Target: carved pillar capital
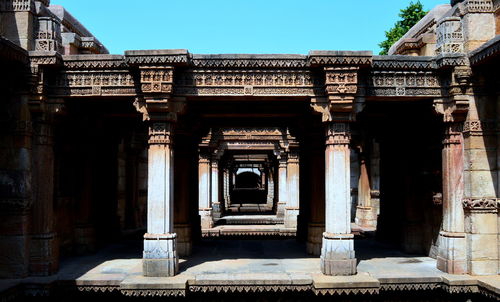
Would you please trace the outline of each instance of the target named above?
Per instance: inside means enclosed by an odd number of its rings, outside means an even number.
[[[448,145],[458,145],[462,144],[463,138],[462,140],[463,123],[461,122],[447,122],[449,123],[445,123],[445,129],[443,143],[445,146]]]
[[[148,141],[149,145],[171,145],[172,143],[171,137],[172,131],[172,127],[171,123],[165,122],[152,122],[149,127],[149,139]]]
[[[351,136],[350,125],[349,123],[339,122],[332,122],[327,125],[326,130],[326,145],[328,146],[330,145],[342,147],[348,147],[350,140]]]

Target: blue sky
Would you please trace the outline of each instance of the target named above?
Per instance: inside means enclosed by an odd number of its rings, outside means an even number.
[[[410,0],[219,0],[52,0],[51,4],[62,5],[83,24],[114,54],[122,54],[125,50],[144,49],[169,49],[180,48],[187,49],[192,53],[288,53],[307,54],[309,50],[372,50],[376,55],[380,50],[377,44],[384,39],[384,31],[389,29],[398,18],[399,10],[409,4]],[[446,0],[421,0],[426,11],[440,4],[450,3]]]

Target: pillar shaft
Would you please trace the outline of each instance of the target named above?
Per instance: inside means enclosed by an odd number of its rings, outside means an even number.
[[[219,196],[219,177],[218,160],[216,159],[212,159],[211,164],[211,176],[210,180],[211,200],[212,214],[214,218],[220,218],[221,216],[221,210]]]
[[[284,217],[285,205],[286,207],[287,201],[288,188],[287,185],[287,159],[282,157],[279,161],[278,180],[278,197],[277,216],[280,217]]]
[[[371,201],[371,186],[368,171],[368,164],[365,155],[361,153],[360,158],[360,165],[359,170],[360,172],[358,182],[358,205],[356,209],[356,216],[355,220],[356,224],[362,227],[371,228],[376,227],[376,214],[375,210],[372,206]]]
[[[442,229],[440,233],[440,240],[439,253],[437,259],[437,265],[440,270],[448,273],[459,274],[466,273],[465,237],[464,228],[464,214],[462,202],[464,189],[464,148],[461,123],[447,123],[443,143],[442,159],[443,179],[443,216]]]
[[[212,209],[210,203],[211,198],[210,189],[211,170],[210,161],[207,154],[200,154],[199,161],[199,166],[198,170],[199,174],[199,182],[198,180],[199,188],[199,213],[201,221],[201,229],[207,229],[213,227],[212,213]]]
[[[325,161],[325,229],[323,236],[321,258],[321,269],[324,274],[329,275],[352,275],[356,273],[356,262],[354,248],[353,237],[350,226],[350,158],[349,143],[350,139],[349,124],[345,123],[333,123],[328,125],[327,130]]]
[[[52,129],[52,125],[44,119],[34,121],[33,161],[33,187],[34,199],[32,209],[32,232],[30,250],[30,274],[40,276],[54,274],[58,268],[58,254],[57,245],[55,240],[54,227],[54,155]]]
[[[290,228],[297,228],[297,219],[299,212],[300,191],[299,160],[299,156],[298,152],[289,152],[287,167],[287,203],[285,209],[285,227]]]
[[[149,128],[150,134],[148,156],[148,210],[147,233],[144,237],[143,268],[143,272],[145,276],[172,276],[176,274],[178,270],[178,259],[176,249],[176,235],[173,229],[173,213],[174,209],[173,200],[173,152],[171,144],[171,133],[170,124],[166,123],[155,123]]]

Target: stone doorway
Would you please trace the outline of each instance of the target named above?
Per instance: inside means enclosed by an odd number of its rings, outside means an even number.
[[[297,219],[299,208],[299,162],[298,149],[299,145],[295,138],[291,136],[287,128],[273,127],[242,127],[240,128],[211,128],[199,145],[199,212],[201,220],[201,231],[203,237],[212,237],[236,235],[264,235],[295,236],[297,228]]]

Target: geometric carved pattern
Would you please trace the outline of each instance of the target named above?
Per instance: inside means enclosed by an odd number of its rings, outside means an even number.
[[[325,67],[326,75],[326,93],[330,96],[340,99],[349,98],[353,98],[357,91],[358,80],[357,79],[357,75],[358,67]]]
[[[32,0],[0,0],[0,12],[16,12],[27,11],[31,11],[35,9],[34,1]]]
[[[141,85],[141,89],[143,93],[172,93],[173,71],[173,67],[165,67],[161,66],[157,67],[150,67],[140,66]]]

